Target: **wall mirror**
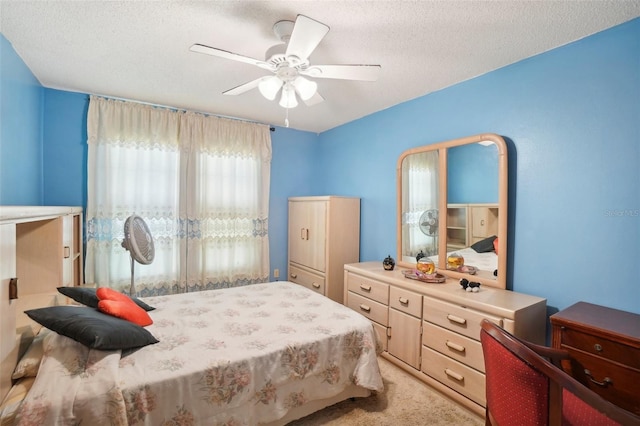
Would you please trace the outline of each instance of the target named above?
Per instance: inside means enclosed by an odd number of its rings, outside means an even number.
[[[397,165],[397,266],[415,269],[417,256],[420,252],[434,261],[437,272],[452,278],[465,278],[491,287],[506,288],[507,248],[507,148],[503,138],[494,134],[482,134],[410,149],[400,155]],[[463,267],[456,266],[456,260],[463,259]]]

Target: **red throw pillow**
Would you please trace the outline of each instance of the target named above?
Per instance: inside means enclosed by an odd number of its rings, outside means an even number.
[[[153,322],[147,312],[139,306],[128,296],[122,293],[108,287],[101,287],[96,290],[96,294],[99,300],[98,307],[100,311],[116,317],[130,321],[141,326],[151,325]]]
[[[130,297],[109,287],[100,287],[96,290],[96,294],[99,300],[109,300],[129,302],[135,303]]]
[[[497,255],[498,253],[498,238],[495,238],[493,242],[494,250]]]
[[[102,312],[134,323],[143,327],[153,324],[153,321],[147,312],[132,301],[130,300],[126,301],[118,300],[105,300],[107,299],[98,301],[98,309]]]

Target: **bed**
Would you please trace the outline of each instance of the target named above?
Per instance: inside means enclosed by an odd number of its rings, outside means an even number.
[[[377,362],[380,344],[371,323],[361,315],[297,284],[284,281],[220,290],[145,298],[144,301],[156,309],[148,312],[154,323],[144,329],[159,341],[133,351],[91,349],[73,339],[45,329],[34,339],[32,345],[41,345],[42,356],[36,373],[18,379],[3,404],[4,426],[15,416],[18,424],[126,424],[165,425],[216,424],[229,425],[284,424],[350,397],[364,397],[384,389]],[[82,306],[70,306],[69,309],[89,309]]]

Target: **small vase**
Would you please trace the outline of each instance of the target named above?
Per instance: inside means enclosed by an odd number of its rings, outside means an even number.
[[[395,265],[395,261],[389,254],[383,261],[383,268],[386,270],[390,271],[394,269]]]

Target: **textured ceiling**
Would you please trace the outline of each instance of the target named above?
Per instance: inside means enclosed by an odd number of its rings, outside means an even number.
[[[268,101],[255,89],[238,96],[224,96],[222,92],[269,73],[253,65],[191,52],[188,48],[196,42],[262,60],[268,48],[279,42],[271,29],[275,22],[302,14],[329,25],[330,30],[310,57],[311,64],[379,64],[382,68],[377,82],[346,81],[318,79],[318,91],[326,100],[309,108],[303,104],[289,111],[290,126],[296,129],[321,132],[546,51],[640,16],[640,0],[592,1],[522,1],[106,1],[24,1],[0,0],[0,30],[44,87],[107,96],[215,114],[283,126],[286,111],[274,101]]]

